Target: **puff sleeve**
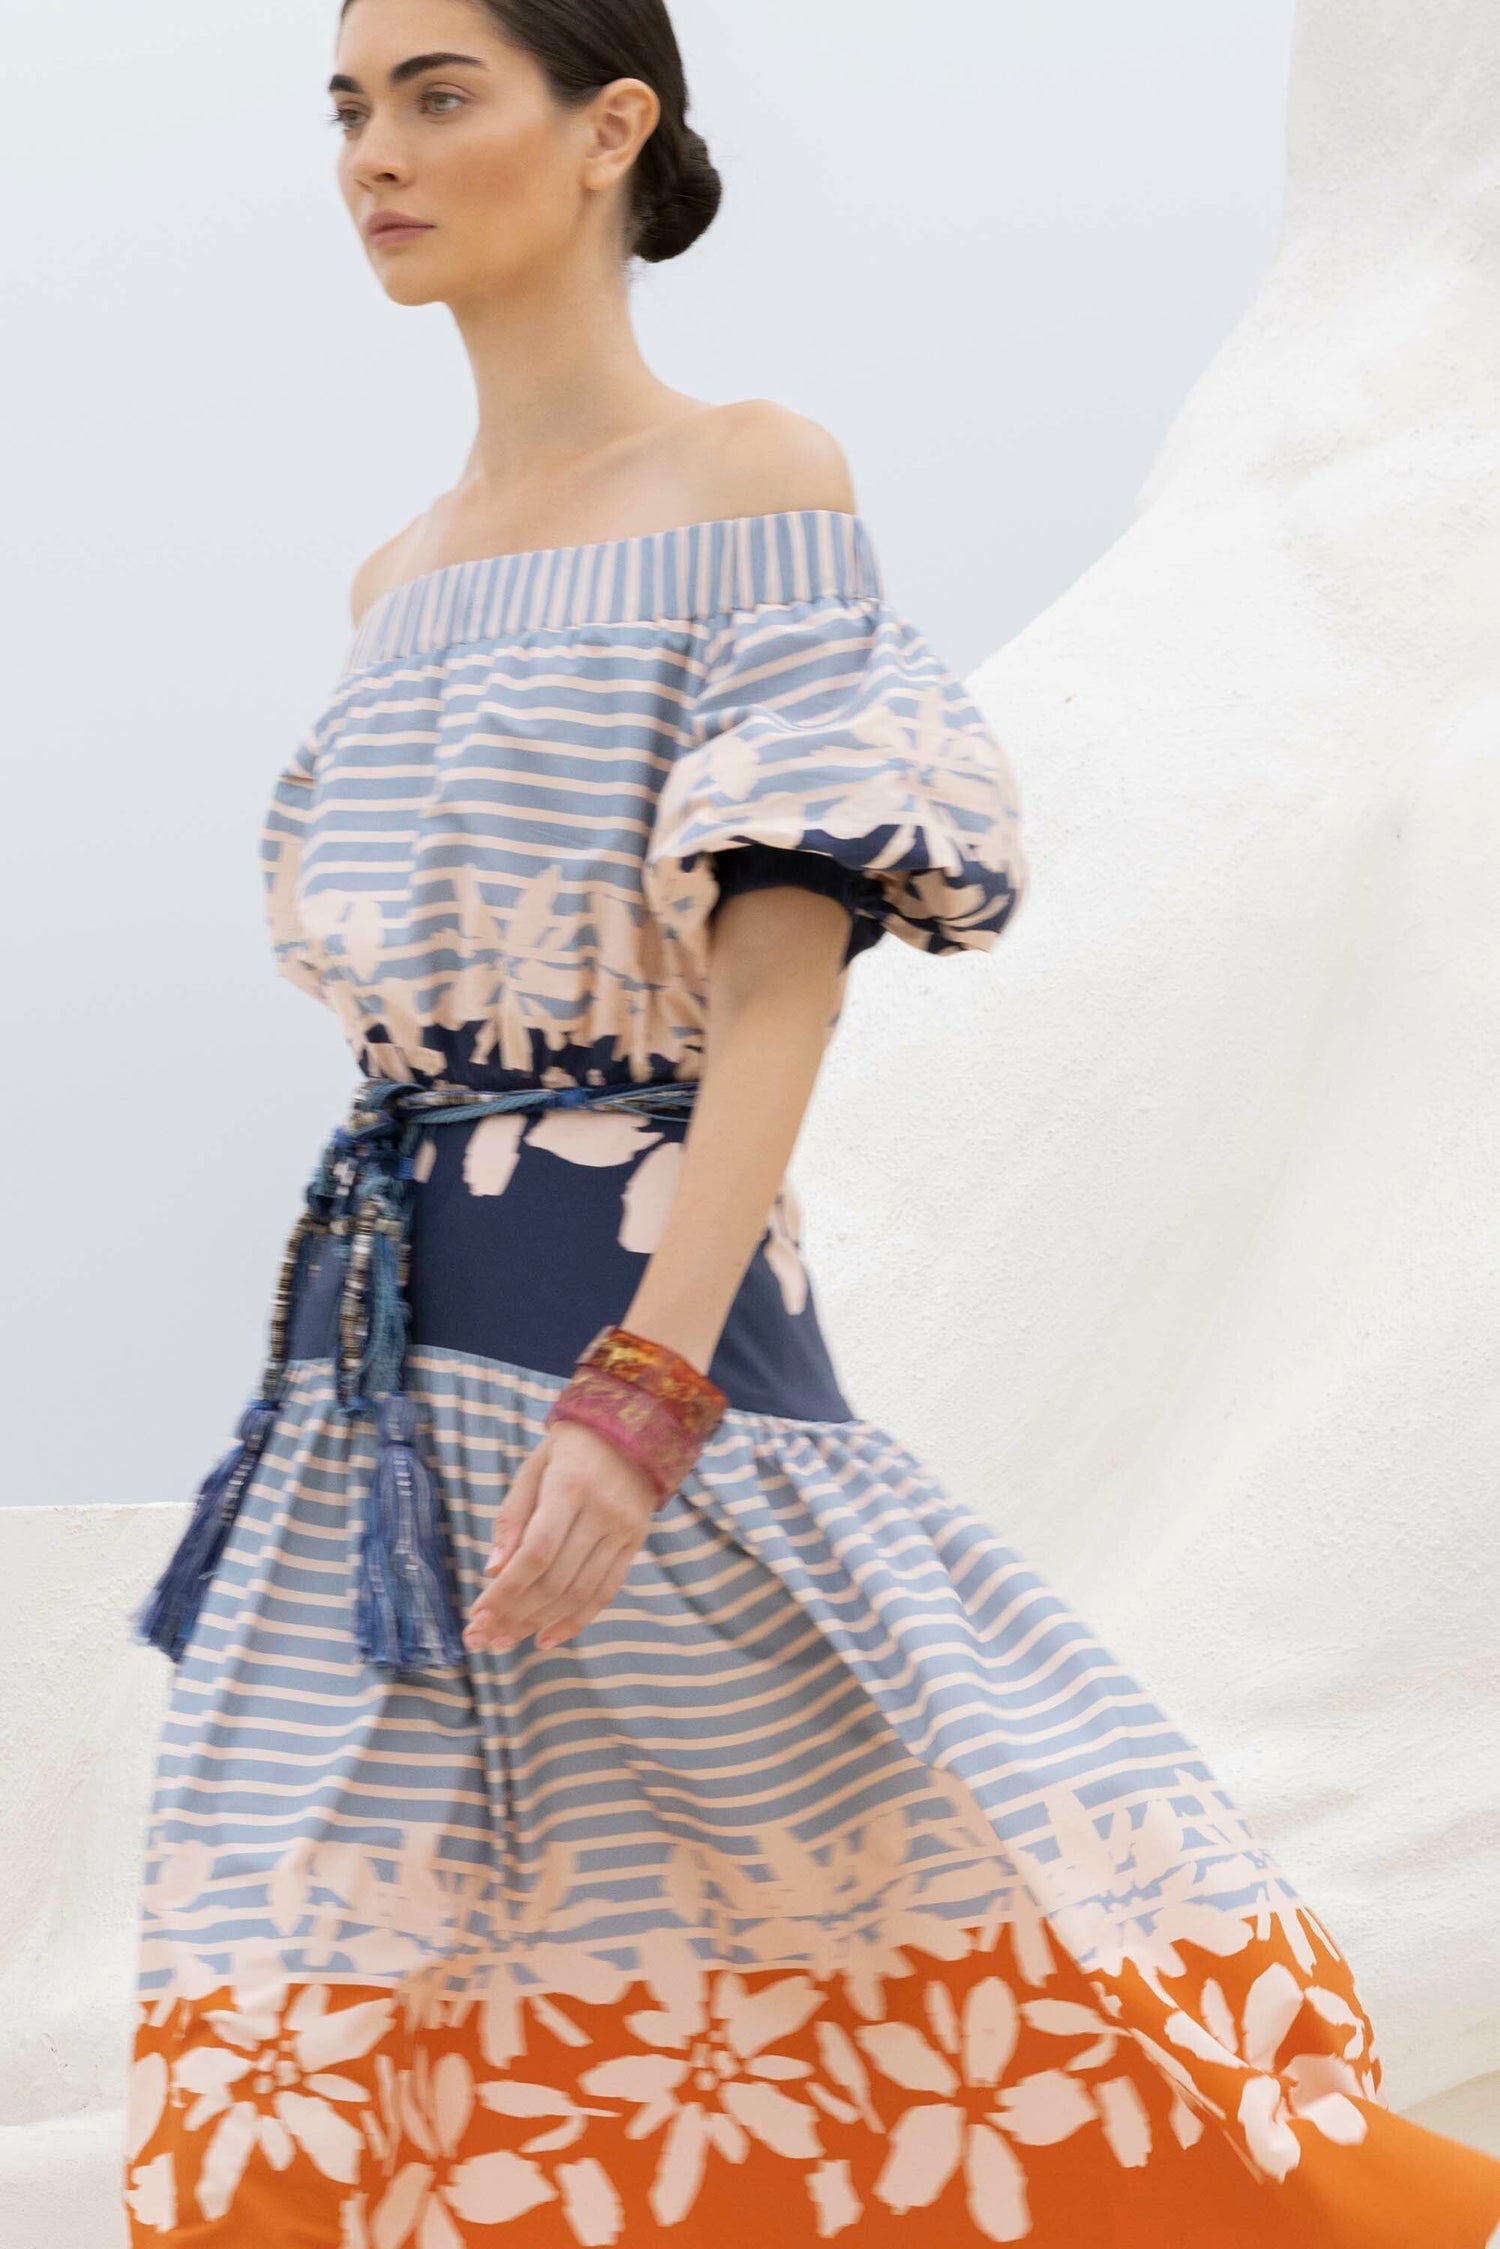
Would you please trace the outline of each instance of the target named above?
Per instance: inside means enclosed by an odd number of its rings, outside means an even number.
[[[263,905],[278,973],[315,996],[322,997],[321,980],[310,954],[307,934],[299,914],[298,889],[304,847],[313,817],[318,731],[316,724],[305,733],[292,757],[279,772],[263,819],[259,842]]]
[[[884,936],[883,896],[874,878],[819,851],[786,849],[759,842],[741,842],[712,854],[712,874],[718,890],[715,906],[725,898],[747,890],[786,885],[807,889],[831,897],[845,908],[850,922],[843,959],[844,965]]]
[[[1019,834],[1020,794],[1007,756],[968,693],[915,626],[880,596],[837,593],[803,602],[740,610],[716,620],[706,648],[703,688],[657,805],[641,877],[647,903],[671,935],[691,939],[712,915],[728,853],[748,845],[759,853],[746,879],[776,879],[766,854],[814,855],[829,861],[829,887],[852,911],[851,954],[888,930],[918,949],[941,954],[992,946],[1017,910],[1028,880]],[[800,879],[796,863],[787,860],[784,879]]]

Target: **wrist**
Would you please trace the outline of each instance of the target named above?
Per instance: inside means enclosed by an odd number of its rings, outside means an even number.
[[[698,1310],[674,1310],[667,1306],[653,1308],[649,1298],[641,1298],[629,1305],[618,1324],[618,1332],[649,1341],[676,1354],[700,1374],[706,1375],[718,1343],[722,1322]]]
[[[573,1420],[604,1436],[645,1471],[658,1493],[658,1507],[675,1492],[728,1407],[725,1393],[683,1354],[659,1340],[614,1324],[599,1331],[579,1357],[572,1376],[547,1413],[547,1427]]]

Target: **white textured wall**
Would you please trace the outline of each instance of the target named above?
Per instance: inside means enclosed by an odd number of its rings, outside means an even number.
[[[905,1010],[867,981],[817,1121],[823,1208],[841,1289],[824,1291],[856,1402],[921,1441],[962,1491],[997,1517],[1199,1739],[1357,1965],[1386,2047],[1395,2107],[1490,2073],[1486,2131],[1500,2145],[1500,1163],[1500,418],[1500,15],[1483,0],[1307,0],[1299,13],[1285,242],[1260,299],[1184,406],[1127,535],[973,682],[1018,762],[1035,889],[993,964],[919,963]],[[883,1239],[854,1248],[872,1198],[886,1210]],[[840,1120],[861,1096],[869,1113],[855,1146]]]
[[[1198,1737],[1354,1960],[1382,2031],[1393,2104],[1500,2148],[1495,1721],[1500,1384],[1496,1384],[1500,971],[1495,882],[1500,665],[1492,605],[1500,558],[1493,373],[1500,337],[1499,19],[1476,0],[1305,0],[1298,42],[1290,212],[1284,251],[1261,299],[1186,405],[1128,536],[976,682],[1019,763],[1036,889],[993,961],[925,962],[889,943],[865,965],[798,1161],[825,1313],[857,1408],[900,1429],[1045,1568]],[[123,1643],[124,1620],[179,1523],[176,1508],[0,1514],[0,1574],[13,1591],[0,1694],[0,2237],[22,2249],[115,2249],[113,2112],[122,2078],[135,1852],[164,1665]]]

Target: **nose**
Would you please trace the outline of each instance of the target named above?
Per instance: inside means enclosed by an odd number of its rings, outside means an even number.
[[[361,151],[361,160],[354,171],[354,177],[359,186],[387,188],[409,177],[408,169],[394,154],[371,160]]]
[[[351,176],[357,184],[387,186],[393,182],[409,178],[410,166],[404,154],[399,126],[393,123],[383,123],[378,116],[371,116],[361,128],[357,147],[352,157]]]

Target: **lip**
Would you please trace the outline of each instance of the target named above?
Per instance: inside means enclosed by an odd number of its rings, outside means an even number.
[[[395,211],[383,211],[375,213],[365,225],[366,239],[373,242],[393,241],[431,230],[431,223],[415,220]]]

